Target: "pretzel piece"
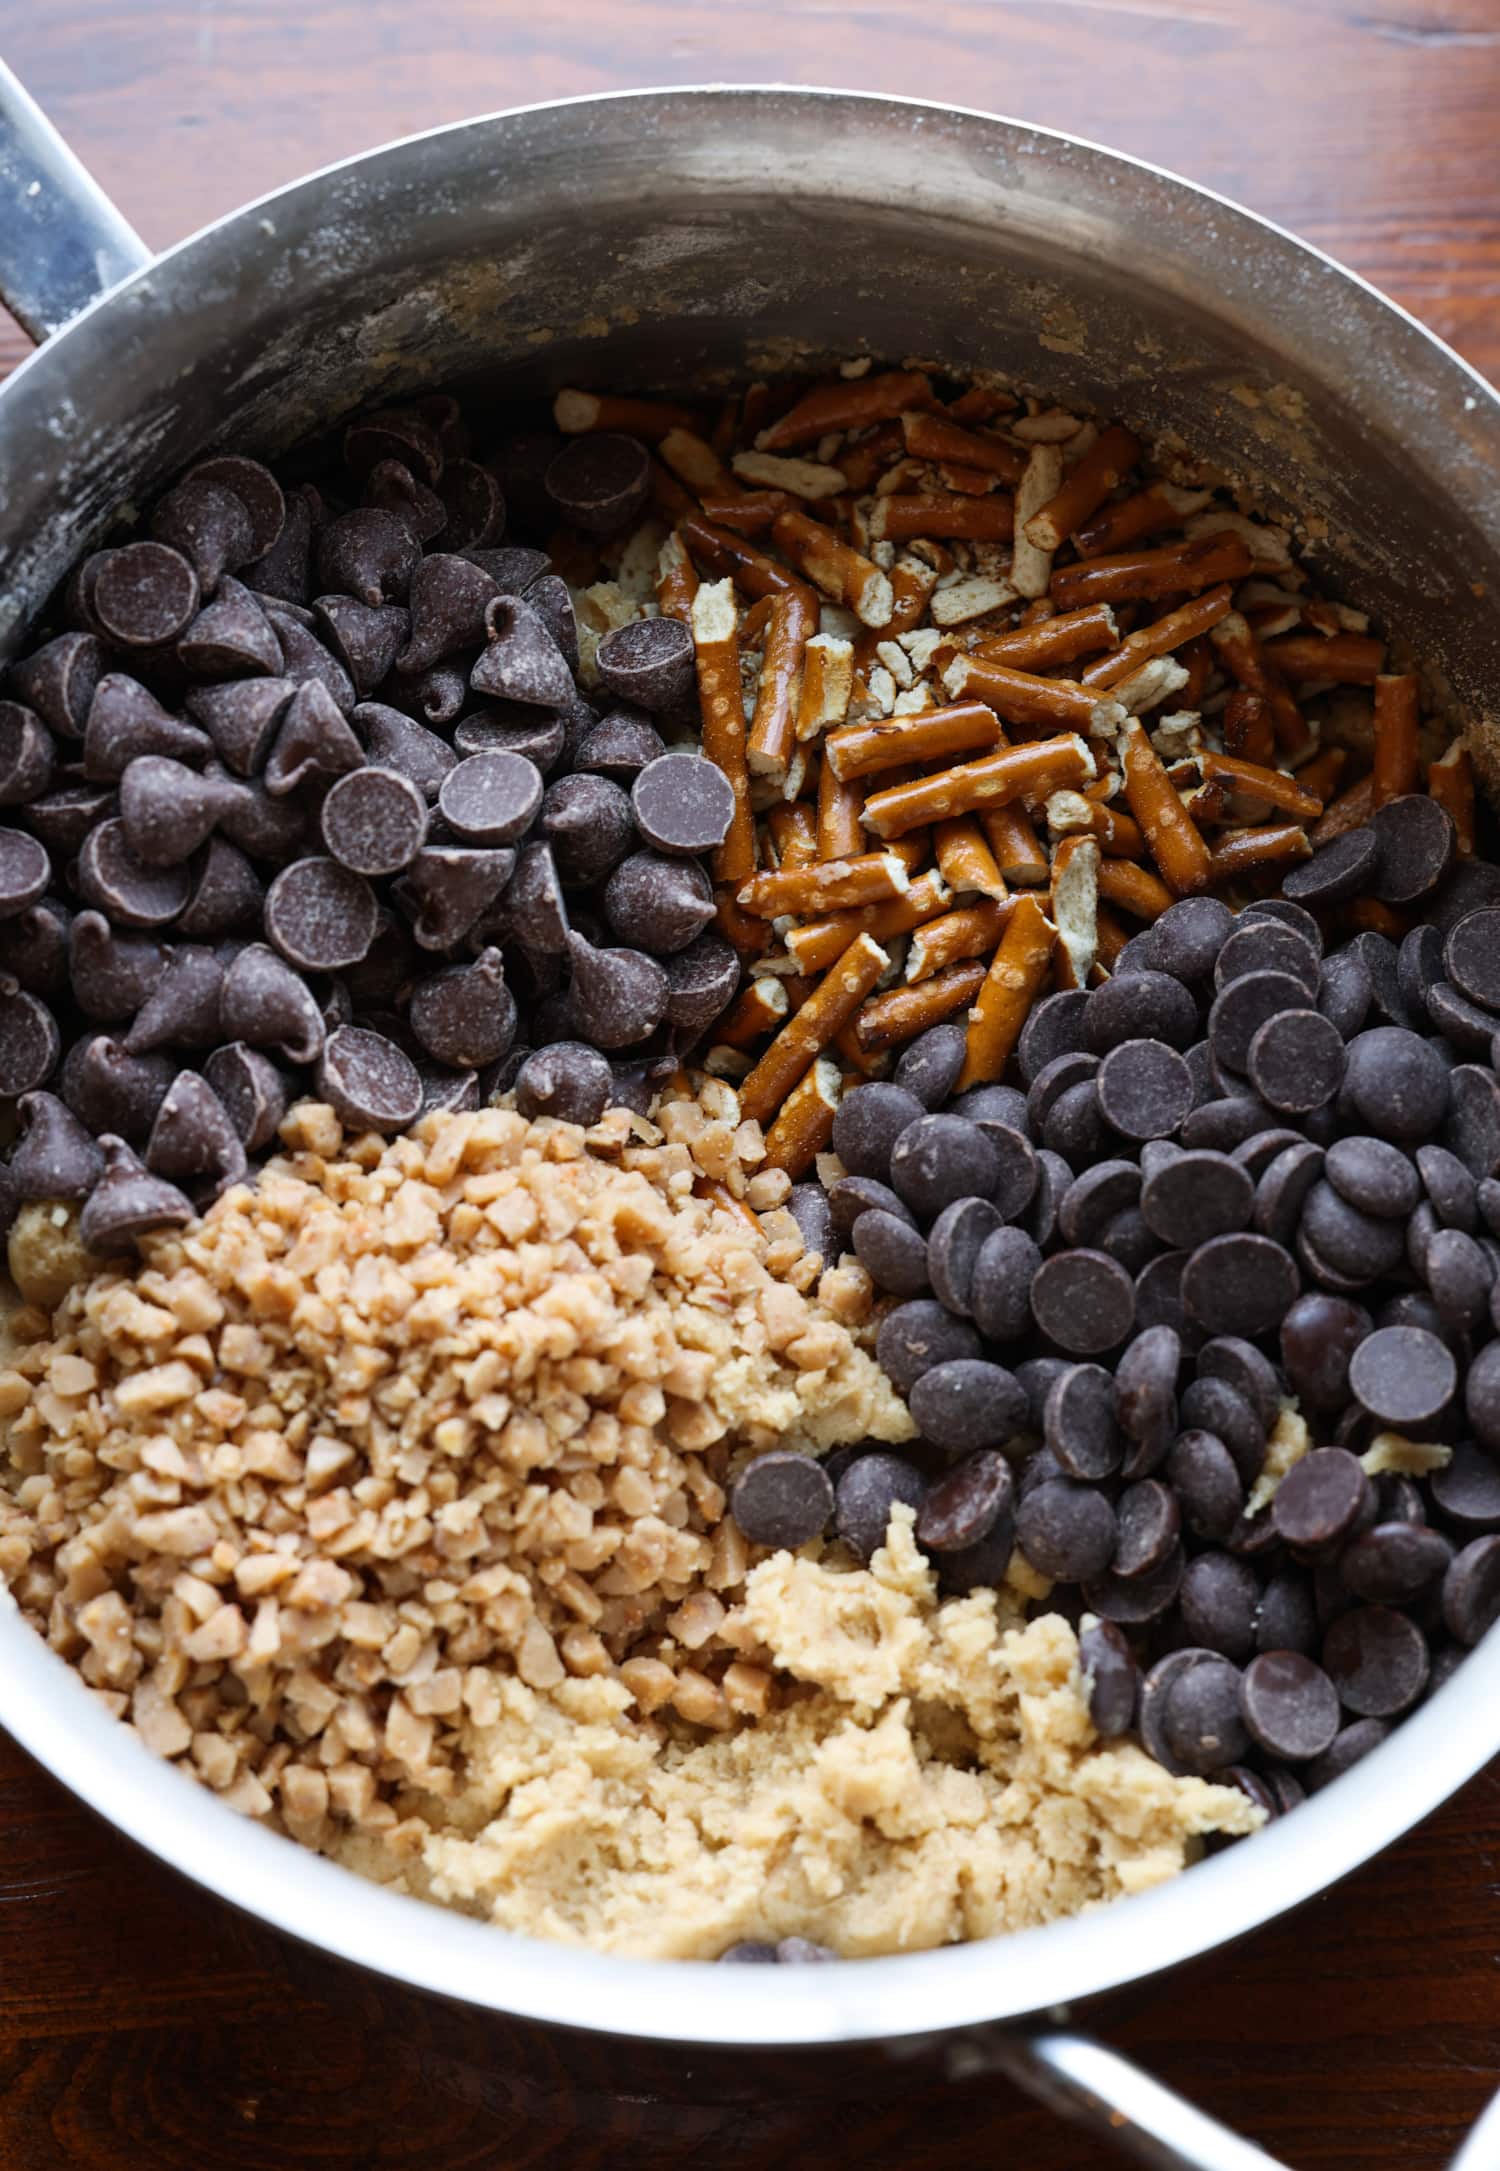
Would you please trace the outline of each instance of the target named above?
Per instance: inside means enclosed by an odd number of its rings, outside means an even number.
[[[854,683],[854,648],[848,640],[831,634],[814,633],[803,650],[801,685],[795,727],[796,740],[804,743],[814,740],[825,731],[842,723],[847,713]]]
[[[1062,486],[1063,462],[1060,446],[1054,443],[1034,443],[1015,495],[1015,535],[1011,576],[1019,595],[1035,598],[1048,594],[1052,571],[1052,550],[1042,548],[1029,537],[1028,523],[1055,499]]]
[[[756,435],[756,448],[762,451],[782,451],[815,441],[830,433],[855,430],[897,417],[907,409],[925,406],[932,400],[928,379],[920,371],[899,371],[816,386],[786,413]]]
[[[770,919],[783,915],[808,916],[873,904],[904,895],[911,885],[904,862],[893,853],[876,852],[789,869],[767,870],[751,876],[736,892],[740,907],[755,916]]]
[[[1375,637],[1340,631],[1331,635],[1293,634],[1269,643],[1263,652],[1267,661],[1293,683],[1312,681],[1373,685],[1383,672],[1386,645]]]
[[[857,856],[864,850],[863,825],[864,796],[858,784],[840,782],[829,763],[823,762],[819,773],[816,812],[819,855],[824,861]]]
[[[766,491],[742,491],[732,498],[706,493],[701,500],[702,513],[715,525],[740,535],[751,536],[765,533],[791,502],[785,493]]]
[[[748,1048],[779,1026],[789,1016],[790,1004],[787,988],[781,978],[771,974],[758,974],[749,981],[728,1011],[717,1021],[713,1029],[714,1044],[736,1049]]]
[[[847,489],[847,478],[841,467],[817,461],[757,451],[744,451],[733,455],[732,468],[736,479],[758,490],[782,493],[792,497],[816,502],[840,495]]]
[[[713,446],[690,427],[670,429],[659,441],[658,455],[668,468],[700,499],[712,497],[734,501],[742,495],[739,485]]]
[[[1267,824],[1224,833],[1211,852],[1211,879],[1217,884],[1269,867],[1307,858],[1313,849],[1304,827],[1294,824]]]
[[[1013,887],[1037,887],[1046,885],[1049,877],[1049,862],[1029,816],[1017,802],[994,807],[982,807],[977,814],[981,829],[1005,881]]]
[[[1312,746],[1312,735],[1293,694],[1278,670],[1270,663],[1258,636],[1241,613],[1234,611],[1226,613],[1210,634],[1217,659],[1242,687],[1262,697],[1269,708],[1276,742],[1290,755],[1307,752]]]
[[[1146,922],[1154,922],[1174,901],[1173,893],[1160,878],[1138,862],[1126,859],[1101,858],[1097,876],[1098,892],[1101,899]]]
[[[872,998],[863,1007],[854,1021],[854,1035],[859,1045],[869,1053],[903,1043],[968,1006],[985,983],[986,965],[980,960],[958,962],[917,985],[903,987]]]
[[[1067,474],[1054,495],[1024,523],[1024,535],[1039,551],[1054,552],[1081,528],[1137,462],[1142,451],[1138,440],[1120,425],[1107,426]]]
[[[1209,848],[1183,806],[1141,722],[1131,717],[1121,732],[1125,794],[1131,810],[1146,837],[1157,865],[1168,886],[1179,896],[1186,896],[1206,887],[1211,877]]]
[[[1077,835],[1064,839],[1052,857],[1049,913],[1057,934],[1056,956],[1058,985],[1065,989],[1086,989],[1097,957],[1098,874],[1101,850],[1095,837]]]
[[[1043,800],[1054,791],[1091,780],[1097,767],[1087,743],[1076,733],[1064,733],[1052,738],[1002,749],[980,760],[874,794],[864,805],[863,823],[882,838],[896,837],[932,822],[1025,797]]]
[[[816,863],[818,859],[816,824],[813,809],[803,802],[781,804],[771,809],[766,818],[766,825],[778,868],[787,871]]]
[[[1275,758],[1275,741],[1269,703],[1264,695],[1243,686],[1236,686],[1228,695],[1221,717],[1221,730],[1226,750],[1238,758],[1268,764]]]
[[[1380,675],[1374,681],[1373,759],[1372,764],[1372,808],[1378,808],[1394,798],[1416,791],[1418,779],[1419,702],[1417,680],[1414,674]]]
[[[1399,911],[1382,901],[1368,896],[1360,896],[1349,901],[1342,909],[1342,919],[1345,926],[1353,932],[1369,931],[1378,933],[1397,943],[1401,941],[1414,923],[1413,914]]]
[[[1317,848],[1366,823],[1374,810],[1373,775],[1367,774],[1326,807],[1325,811],[1311,832],[1311,843]]]
[[[1009,724],[1051,725],[1084,733],[1112,729],[1124,721],[1125,710],[1106,695],[1078,682],[1045,677],[972,655],[955,655],[942,673],[942,686],[954,701],[966,695],[989,706]]]
[[[1341,746],[1330,744],[1324,746],[1296,772],[1298,782],[1303,790],[1316,797],[1326,806],[1334,797],[1348,759],[1347,749]],[[1232,752],[1241,753],[1241,749],[1233,747]]]
[[[997,901],[1004,901],[1010,892],[994,855],[976,819],[964,815],[937,824],[934,831],[934,848],[938,869],[951,890],[960,894],[973,891]]]
[[[1073,791],[1062,791],[1049,796],[1045,809],[1049,828],[1054,838],[1075,835],[1093,835],[1103,852],[1115,857],[1142,858],[1146,850],[1145,837],[1139,825],[1131,816],[1107,801]]]
[[[1129,938],[1129,932],[1105,905],[1101,904],[1096,907],[1096,960],[1093,978],[1095,983],[1112,972],[1120,954]]]
[[[1427,786],[1430,796],[1446,809],[1455,824],[1457,854],[1462,857],[1473,857],[1476,839],[1475,808],[1475,779],[1472,757],[1461,739],[1455,738],[1441,757],[1427,767]]]
[[[799,682],[805,646],[817,628],[817,610],[808,597],[786,591],[771,600],[755,708],[747,739],[747,759],[750,772],[785,783],[794,746]]]
[[[866,932],[882,944],[949,911],[953,896],[939,869],[930,870],[914,878],[905,894],[882,903],[846,910],[788,929],[786,939],[787,952],[803,973],[812,974],[826,970],[844,951],[857,933]]]
[[[655,442],[674,429],[695,430],[698,419],[691,411],[674,403],[565,388],[554,397],[553,412],[557,428],[566,435],[615,432]]]
[[[661,616],[675,618],[691,628],[693,599],[701,584],[681,536],[674,531],[667,535],[658,552],[657,599]]]
[[[779,516],[772,527],[773,539],[786,556],[821,592],[852,610],[864,626],[884,628],[891,619],[894,601],[891,582],[884,571],[824,525],[800,510],[790,509]]]
[[[802,1175],[829,1143],[844,1081],[837,1062],[820,1055],[788,1096],[765,1138],[765,1165],[783,1170],[794,1179]]]
[[[1194,593],[1243,578],[1251,571],[1251,555],[1241,536],[1232,532],[1217,532],[1151,551],[1087,559],[1057,570],[1049,591],[1060,608],[1069,609],[1094,601],[1148,600],[1179,593]]]
[[[932,491],[878,496],[869,514],[869,532],[872,540],[893,542],[925,538],[983,541],[1003,541],[1011,537],[1014,525],[1014,506],[1009,496]]]
[[[1098,658],[1079,673],[1081,683],[1103,689],[1113,687],[1130,678],[1146,661],[1163,656],[1216,625],[1232,607],[1232,589],[1223,584],[1129,635],[1112,654]]]
[[[822,978],[814,992],[782,1028],[739,1089],[742,1119],[764,1122],[781,1108],[788,1094],[856,1012],[890,963],[887,953],[866,933],[854,938],[841,957]]]
[[[907,953],[905,976],[909,984],[921,981],[962,958],[989,957],[999,940],[1011,906],[987,899],[978,904],[962,907],[928,921],[914,932]]]
[[[1185,489],[1167,482],[1155,482],[1128,498],[1104,508],[1095,519],[1079,527],[1073,538],[1081,557],[1121,551],[1126,545],[1180,525],[1183,519],[1208,507],[1212,500],[1210,491]]]
[[[728,835],[713,857],[715,880],[728,883],[741,882],[755,871],[755,844],[746,755],[746,732],[740,674],[737,613],[732,582],[726,579],[700,586],[691,604],[691,623],[695,646],[703,753],[720,768],[734,791],[735,809]]]
[[[677,521],[678,531],[691,552],[718,578],[730,576],[743,593],[754,597],[790,591],[802,591],[816,610],[816,601],[805,582],[747,540],[710,521],[694,506]]]
[[[1305,822],[1315,820],[1323,811],[1323,801],[1306,788],[1306,784],[1268,766],[1205,750],[1196,760],[1202,775],[1210,782],[1223,781],[1231,790],[1282,810]]]
[[[1016,899],[1002,938],[970,1013],[964,1059],[956,1090],[999,1080],[1018,1040],[1033,1001],[1043,983],[1056,938],[1056,930],[1034,895],[1029,893]]]
[[[1074,612],[1060,613],[981,640],[970,653],[973,657],[1031,671],[1042,671],[1118,645],[1122,638],[1112,609],[1106,604],[1092,604]]]
[[[912,715],[875,720],[844,726],[828,734],[823,755],[841,780],[872,774],[903,764],[918,763],[994,747],[1000,732],[994,711],[978,701],[969,701]]]
[[[904,413],[899,420],[906,451],[912,456],[933,463],[955,464],[979,471],[1012,485],[1018,483],[1026,467],[1025,456],[1001,439],[965,429],[939,413],[928,410]]]

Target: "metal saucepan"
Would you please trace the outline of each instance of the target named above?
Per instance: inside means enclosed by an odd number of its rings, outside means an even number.
[[[1485,746],[1500,654],[1500,399],[1415,321],[1315,251],[1203,190],[1075,140],[976,113],[863,96],[780,89],[653,91],[528,108],[410,138],[265,197],[154,261],[20,89],[0,69],[0,293],[45,344],[0,391],[0,655],[10,651],[62,572],[112,518],[213,444],[271,453],[362,403],[485,372],[503,393],[784,367],[862,351],[1007,371],[1211,455],[1271,510],[1302,517],[1344,594],[1405,635]],[[1500,1750],[1500,1635],[1371,1757],[1293,1817],[1145,1897],[1046,1929],[910,1957],[779,1972],[630,1962],[524,1940],[377,1888],[240,1819],[125,1735],[8,1605],[0,1607],[0,1723],[59,1779],[137,1842],[223,1898],[334,1955],[424,1989],[517,2017],[688,2045],[805,2046],[950,2035],[956,2064],[982,2058],[1162,2166],[1273,2171],[1270,2161],[1072,2027],[1065,2009],[1225,1944],[1322,1890],[1413,1827]],[[1461,2154],[1464,2171],[1500,2162],[1500,2126],[1488,2116]]]

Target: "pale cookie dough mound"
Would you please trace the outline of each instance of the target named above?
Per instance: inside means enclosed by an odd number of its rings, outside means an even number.
[[[660,1129],[619,1110],[591,1132],[502,1110],[429,1118],[407,1137],[346,1139],[330,1109],[302,1103],[282,1128],[290,1152],[183,1231],[148,1240],[142,1263],[81,1279],[0,1376],[7,1463],[0,1471],[0,1572],[35,1625],[157,1752],[178,1759],[236,1806],[324,1847],[358,1834],[391,1869],[427,1841],[430,1820],[470,1799],[472,1742],[514,1695],[575,1689],[719,1729],[774,1702],[770,1670],[721,1633],[749,1560],[724,1504],[733,1467],[753,1451],[911,1438],[912,1422],[881,1372],[812,1285],[850,1309],[846,1275],[781,1280],[767,1262],[801,1248],[770,1235],[728,1188],[705,1198],[699,1155],[724,1143],[679,1108]]]
[[[867,1571],[842,1572],[809,1559],[778,1554],[751,1571],[740,1616],[744,1627],[805,1690],[752,1727],[700,1741],[656,1739],[629,1725],[619,1684],[569,1681],[547,1696],[508,1682],[492,1720],[469,1731],[467,1798],[446,1812],[467,1830],[434,1831],[404,1874],[408,1886],[514,1930],[639,1956],[712,1959],[736,1939],[806,1935],[850,1957],[919,1949],[1044,1923],[1163,1881],[1194,1858],[1201,1834],[1252,1832],[1262,1816],[1238,1790],[1170,1775],[1134,1744],[1101,1745],[1089,1720],[1073,1630],[1056,1615],[1026,1623],[1014,1589],[938,1604],[933,1579],[912,1541],[910,1509],[896,1508],[889,1541]]]

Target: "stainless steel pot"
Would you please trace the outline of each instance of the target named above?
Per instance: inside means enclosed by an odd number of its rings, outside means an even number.
[[[1407,634],[1457,709],[1491,722],[1500,665],[1500,399],[1453,354],[1372,289],[1275,227],[1158,170],[1010,120],[896,100],[782,89],[647,92],[533,107],[410,138],[276,192],[153,261],[13,80],[0,71],[0,291],[45,344],[0,391],[0,655],[11,649],[59,576],[109,520],[211,444],[271,452],[365,402],[468,376],[532,393],[568,382],[646,384],[865,352],[1006,371],[1208,453],[1270,509],[1304,520],[1343,593]],[[1075,2004],[1217,1948],[1319,1892],[1409,1830],[1500,1750],[1500,1635],[1381,1749],[1295,1816],[1150,1895],[1042,1931],[911,1957],[766,1973],[622,1961],[523,1940],[376,1888],[239,1819],[125,1735],[7,1605],[0,1606],[0,1725],[128,1836],[223,1898],[332,1954],[425,1990],[541,2022],[691,2045],[803,2046],[950,2036],[955,2063],[990,2062],[1158,2165],[1273,2171],[1269,2157],[1208,2121],[1067,2021]],[[1500,2124],[1489,2115],[1460,2156],[1465,2171],[1500,2162]]]

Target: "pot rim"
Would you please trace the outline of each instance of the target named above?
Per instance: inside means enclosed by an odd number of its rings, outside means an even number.
[[[521,1937],[371,1884],[276,1834],[241,1821],[194,1781],[154,1757],[106,1713],[0,1591],[0,1722],[52,1775],[132,1840],[212,1893],[302,1942],[415,1988],[521,2018],[593,2032],[703,2046],[786,2047],[917,2036],[1031,2014],[1134,1983],[1256,1929],[1371,1859],[1471,1778],[1500,1746],[1485,1710],[1500,1709],[1500,1635],[1475,1652],[1442,1691],[1337,1785],[1258,1837],[1251,1855],[1234,1848],[1128,1903],[1023,1932],[919,1954],[777,1972],[773,1996],[756,1970],[630,1960]],[[932,114],[1013,149],[1040,147],[1146,177],[1251,236],[1271,239],[1288,263],[1388,335],[1393,319],[1419,336],[1423,370],[1449,380],[1444,391],[1500,417],[1500,397],[1466,361],[1371,284],[1279,226],[1162,168],[1055,130],[941,102],[780,85],[702,86],[605,93],[531,104],[422,131],[315,171],[204,227],[110,290],[22,364],[0,390],[0,426],[38,375],[55,368],[102,309],[134,306],[136,327],[168,301],[151,289],[162,270],[207,249],[217,236],[332,179],[397,160],[413,146],[530,118],[635,102],[842,105],[895,115]]]

